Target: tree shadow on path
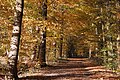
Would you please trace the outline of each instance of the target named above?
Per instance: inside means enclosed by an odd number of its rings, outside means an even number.
[[[61,61],[56,64],[53,66],[49,66],[45,68],[42,69],[41,68],[39,72],[31,74],[24,74],[20,76],[19,75],[20,79],[18,80],[94,80],[92,79],[97,80],[119,80],[120,78],[120,76],[117,75],[109,70],[106,70],[105,67],[96,65],[96,63],[92,60],[90,60],[86,58],[70,58],[66,61]]]

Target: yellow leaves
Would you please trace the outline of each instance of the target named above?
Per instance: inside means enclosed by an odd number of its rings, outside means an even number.
[[[119,19],[120,19],[120,13],[118,13],[116,14]]]

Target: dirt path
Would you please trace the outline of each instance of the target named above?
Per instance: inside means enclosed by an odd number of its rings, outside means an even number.
[[[90,60],[86,58],[69,58],[69,59],[65,61],[63,60],[64,61],[59,61],[58,63],[53,66],[51,66],[44,68],[40,69],[37,73],[27,74],[20,75],[19,77],[21,77],[20,80],[120,80],[120,76],[117,75],[119,74],[116,74],[108,70],[107,70],[102,66],[97,66],[94,61]]]

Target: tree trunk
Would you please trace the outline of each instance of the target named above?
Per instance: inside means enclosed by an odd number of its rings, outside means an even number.
[[[22,21],[23,11],[24,0],[16,0],[16,11],[14,15],[15,17],[13,29],[11,41],[10,47],[10,51],[8,55],[9,61],[8,59],[9,64],[9,68],[10,72],[11,75],[9,80],[18,80],[17,69],[17,62],[18,58],[19,46],[20,42],[21,30]]]
[[[91,58],[92,52],[91,47],[92,49],[92,45],[90,43],[89,52],[89,60]]]
[[[38,46],[39,42],[40,39],[38,37],[35,45],[33,48],[33,54],[31,56],[31,60],[38,60],[39,56],[39,50],[38,52],[39,48],[39,44]],[[36,30],[37,36],[41,37],[40,36],[39,33],[40,35],[40,30],[39,26],[36,26]],[[39,20],[39,19],[38,18],[38,20]]]
[[[46,65],[46,31],[43,31],[41,35],[42,36],[42,40],[39,46],[39,57],[40,65],[41,67],[45,67]]]
[[[46,26],[45,28],[41,35],[41,39],[42,39],[40,44],[39,47],[39,57],[40,65],[41,67],[45,67],[46,65]],[[43,20],[47,20],[47,0],[43,0],[42,5],[42,14]]]
[[[117,50],[118,58],[118,67],[120,70],[120,35],[118,33],[117,42],[117,49],[118,51]]]
[[[64,17],[64,11],[62,7],[62,19],[61,23],[60,36],[60,50],[59,57],[62,58],[63,48],[63,32],[64,20],[63,15]]]
[[[63,48],[63,36],[61,36],[60,41],[60,52],[59,57],[62,58],[62,54]]]
[[[33,54],[31,55],[31,59],[32,61],[36,60],[37,54],[36,55],[37,51],[37,44],[35,44],[35,46],[33,48]]]

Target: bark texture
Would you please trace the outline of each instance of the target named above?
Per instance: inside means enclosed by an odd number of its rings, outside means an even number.
[[[12,34],[11,42],[10,47],[10,51],[8,55],[9,61],[8,60],[9,64],[9,68],[10,72],[11,75],[9,80],[17,80],[18,79],[17,70],[17,65],[18,55],[20,42],[21,28],[22,22],[23,10],[24,4],[24,0],[16,0],[16,5],[15,9],[16,9],[14,16],[15,16],[14,20],[14,24]]]

